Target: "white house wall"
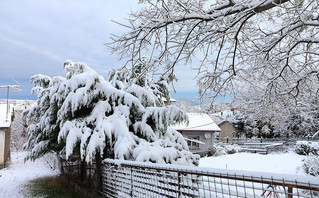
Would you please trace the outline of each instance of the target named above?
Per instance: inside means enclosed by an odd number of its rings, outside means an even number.
[[[201,132],[197,131],[191,132],[185,131],[181,131],[182,135],[186,138],[190,139],[194,139],[195,137],[199,137],[199,141],[204,143],[206,144],[199,144],[199,148],[197,149],[193,147],[190,147],[190,150],[194,153],[199,153],[208,152],[209,148],[212,146],[215,139],[215,134],[218,132]],[[206,138],[205,135],[205,133],[211,133],[210,138]]]
[[[0,167],[1,169],[4,165],[5,147],[5,137],[6,131],[4,129],[0,129]]]
[[[10,137],[11,129],[7,127],[1,127],[0,130],[0,169],[5,167],[6,163],[10,158]]]

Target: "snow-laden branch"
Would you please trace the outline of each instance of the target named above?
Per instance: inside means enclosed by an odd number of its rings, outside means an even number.
[[[257,94],[261,97],[257,101],[269,99],[273,101],[282,97],[275,94],[289,93],[295,83],[307,83],[307,80],[297,81],[302,77],[297,74],[305,73],[318,65],[318,44],[319,6],[317,1],[280,0],[210,1],[199,0],[193,1],[178,0],[174,1],[160,1],[148,0],[140,1],[146,5],[142,10],[131,13],[128,22],[129,30],[122,35],[111,37],[113,42],[107,44],[114,52],[134,63],[135,59],[151,51],[151,58],[158,67],[163,66],[164,73],[175,71],[175,66],[190,62],[195,56],[199,61],[198,66],[193,66],[197,68],[199,89],[202,98],[213,99],[218,96],[231,93],[243,95],[235,85],[240,81],[250,83],[263,88],[263,94]]]
[[[163,76],[159,79],[151,78],[147,73],[143,73],[147,60],[142,60],[131,69],[124,67],[120,69],[110,71],[110,83],[88,66],[82,63],[65,62],[64,66],[67,78],[59,77],[50,78],[43,75],[35,75],[32,79],[38,86],[38,94],[37,105],[25,111],[23,116],[34,122],[28,128],[29,139],[24,147],[32,150],[27,158],[34,159],[52,150],[66,156],[67,160],[76,158],[91,164],[97,155],[103,158],[109,158],[164,163],[193,165],[197,163],[198,157],[190,152],[186,143],[181,134],[169,127],[175,123],[187,122],[187,115],[178,108],[173,106],[165,107],[162,98],[170,100],[168,86],[170,79]]]

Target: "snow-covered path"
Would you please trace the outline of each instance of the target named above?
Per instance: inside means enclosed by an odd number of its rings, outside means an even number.
[[[294,175],[306,175],[302,169],[302,160],[306,157],[297,154],[292,151],[288,151],[290,152],[284,153],[272,154],[266,155],[247,153],[237,153],[229,155],[225,155],[216,157],[209,157],[201,158],[199,162],[199,167],[219,168],[224,169],[243,170],[261,172],[276,173]]]
[[[41,177],[58,175],[59,171],[50,167],[54,167],[56,166],[53,155],[48,155],[41,158],[33,162],[31,161],[26,161],[24,164],[24,158],[28,152],[11,152],[11,162],[9,166],[5,168],[0,170],[0,197],[13,198],[24,198],[23,191],[23,186],[29,181]]]

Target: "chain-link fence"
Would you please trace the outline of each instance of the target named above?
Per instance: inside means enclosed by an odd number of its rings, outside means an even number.
[[[166,165],[115,160],[108,159],[104,160],[103,175],[103,193],[105,197],[203,197],[207,198],[214,197],[218,198],[223,197],[285,197],[289,198],[296,197],[319,197],[319,180],[315,178],[275,174],[259,173],[244,171],[237,171],[217,169],[210,169],[195,167],[189,167],[173,165]]]

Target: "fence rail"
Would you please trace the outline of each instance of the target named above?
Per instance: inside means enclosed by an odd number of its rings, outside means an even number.
[[[251,143],[255,143],[272,142],[288,142],[305,141],[319,141],[319,136],[314,137],[316,138],[307,137],[303,138],[240,138],[232,137],[218,138],[216,141],[218,142],[229,143],[238,144]]]
[[[193,167],[189,167],[173,165],[166,165],[116,160],[104,159],[103,176],[103,193],[105,197],[206,197],[285,197],[289,198],[296,197],[319,197],[319,183],[317,178],[276,174],[258,173],[246,171],[239,171]]]

